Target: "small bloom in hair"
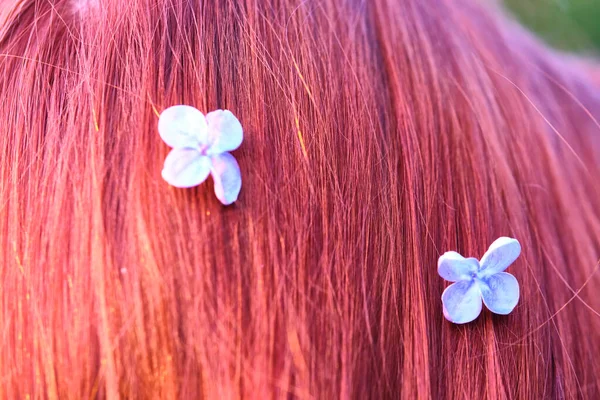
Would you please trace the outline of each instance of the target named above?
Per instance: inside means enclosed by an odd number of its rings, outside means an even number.
[[[210,174],[213,178],[215,194],[222,204],[229,205],[237,200],[241,187],[241,177],[239,165],[234,157],[229,152],[238,148],[243,140],[243,130],[239,121],[229,110],[217,110],[204,115],[194,107],[183,105],[177,105],[166,109],[161,113],[158,124],[159,133],[164,142],[173,149],[165,159],[162,176],[170,185],[180,188],[187,188],[197,186],[206,180]]]
[[[443,311],[445,318],[454,323],[461,324],[470,322],[478,317],[482,309],[482,301],[491,312],[507,316],[515,307],[519,299],[519,286],[516,278],[512,275],[503,271],[517,259],[521,251],[521,246],[516,239],[502,237],[493,242],[480,261],[474,258],[465,258],[453,251],[444,253],[438,260],[438,274],[446,280],[454,283],[445,289],[442,295]]]

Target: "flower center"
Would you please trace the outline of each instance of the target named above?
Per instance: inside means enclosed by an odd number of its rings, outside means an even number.
[[[207,151],[208,151],[209,147],[209,145],[202,145],[198,147],[198,151],[199,151],[201,155],[205,156]]]

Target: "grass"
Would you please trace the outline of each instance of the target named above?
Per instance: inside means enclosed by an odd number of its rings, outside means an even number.
[[[548,43],[559,48],[577,51],[600,51],[600,0],[504,0],[507,6],[522,23],[541,35]]]

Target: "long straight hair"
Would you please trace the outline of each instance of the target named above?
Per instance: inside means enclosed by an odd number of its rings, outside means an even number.
[[[474,0],[1,0],[0,17],[0,399],[165,398],[316,398],[497,399],[600,398],[600,125],[600,90],[595,62],[552,52],[496,9]],[[162,163],[169,150],[157,133],[158,113],[175,104],[190,104],[204,112],[229,108],[242,122],[246,139],[235,155],[243,172],[243,191],[234,206],[224,207],[215,199],[211,180],[193,189],[174,189],[161,179]],[[436,273],[437,258],[449,249],[478,258],[499,235],[519,239],[524,252],[509,270],[520,281],[521,299],[512,315],[498,316],[486,311],[474,322],[460,327],[443,319],[440,296],[446,284]]]

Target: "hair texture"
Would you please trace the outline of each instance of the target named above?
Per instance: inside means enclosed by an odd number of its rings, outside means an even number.
[[[318,398],[493,399],[600,398],[600,182],[600,81],[596,64],[553,52],[503,15],[499,8],[471,0],[0,0],[0,399],[43,399],[124,398],[149,399]],[[190,104],[205,112],[225,107],[241,119],[246,139],[235,155],[243,172],[243,191],[234,206],[224,207],[215,199],[211,180],[193,189],[174,189],[161,179],[162,163],[169,150],[156,131],[159,112],[175,104]],[[449,249],[478,258],[498,236],[516,237],[524,250],[510,270],[519,280],[522,298],[512,314],[500,317],[485,310],[475,322],[458,326],[444,320],[440,296],[447,284],[437,275],[437,258]]]

